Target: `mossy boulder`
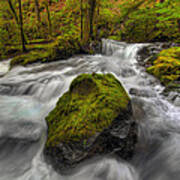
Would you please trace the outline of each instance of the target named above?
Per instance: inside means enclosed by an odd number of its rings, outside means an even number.
[[[158,56],[159,53],[163,50],[168,49],[179,45],[175,43],[168,43],[170,42],[165,43],[161,43],[157,42],[158,43],[152,43],[144,46],[138,50],[137,55],[137,59],[140,64],[147,67],[148,66],[153,65],[154,60],[156,60]]]
[[[157,56],[157,58],[153,61],[152,66],[151,66],[147,68],[147,72],[151,73],[152,74],[158,78],[161,82],[163,84],[166,86],[168,86],[173,83],[173,84],[177,82],[177,83],[180,82],[180,47],[174,47],[164,50],[162,50]]]
[[[101,75],[103,74],[83,74],[78,76],[71,84],[69,89],[59,100],[55,108],[49,114],[46,119],[48,127],[48,134],[44,152],[46,158],[54,167],[62,172],[66,170],[70,167],[74,167],[82,161],[96,155],[114,153],[118,154],[121,158],[128,159],[132,156],[137,136],[137,132],[136,123],[131,119],[132,115],[131,102],[128,95],[119,81],[111,74]]]

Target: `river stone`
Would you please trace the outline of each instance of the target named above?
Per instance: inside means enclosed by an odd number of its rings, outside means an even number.
[[[44,152],[46,160],[55,167],[54,168],[62,173],[65,173],[73,167],[75,167],[84,160],[96,156],[110,154],[115,154],[126,160],[132,157],[137,138],[137,126],[132,117],[132,108],[130,98],[119,81],[111,74],[101,75],[103,74],[83,74],[78,76],[71,84],[70,88],[59,100],[54,110],[50,112],[46,119],[48,127],[48,134]]]
[[[178,44],[172,43],[153,43],[151,44],[150,44],[146,46],[145,46],[138,50],[137,55],[137,59],[140,65],[147,66],[149,65],[147,64],[151,64],[157,57],[157,53],[158,55],[163,49],[167,49],[171,47],[179,46]]]

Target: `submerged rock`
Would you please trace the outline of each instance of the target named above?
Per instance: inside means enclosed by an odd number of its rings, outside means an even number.
[[[131,88],[129,92],[131,95],[139,96],[146,97],[156,97],[156,95],[153,91],[145,89],[141,89]]]
[[[124,159],[129,159],[132,157],[137,137],[137,127],[135,122],[132,118],[132,111],[131,102],[129,97],[119,81],[111,74],[102,75],[100,74],[82,74],[75,79],[71,84],[69,91],[64,94],[59,100],[54,110],[50,113],[46,119],[48,126],[48,136],[44,151],[46,159],[53,165],[56,170],[60,170],[60,172],[66,172],[70,167],[74,167],[82,161],[91,157],[113,153],[117,154]]]

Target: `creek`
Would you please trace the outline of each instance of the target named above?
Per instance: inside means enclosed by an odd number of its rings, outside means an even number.
[[[138,50],[147,44],[129,44],[108,40],[103,40],[102,54],[90,55],[82,55],[76,56],[64,61],[59,61],[47,64],[36,64],[25,67],[15,67],[3,76],[0,76],[0,180],[180,180],[180,107],[173,105],[162,95],[163,87],[156,78],[146,73],[144,68],[139,65],[136,59]],[[97,160],[86,163],[72,174],[64,176],[57,173],[44,161],[43,150],[46,139],[46,134],[47,128],[45,118],[48,114],[55,106],[60,96],[67,91],[72,80],[78,75],[82,73],[93,73],[91,72],[104,73],[113,73],[122,83],[132,99],[134,117],[139,124],[139,138],[133,159],[129,162],[124,161],[113,157],[102,157]],[[9,64],[2,62],[0,66],[2,70],[1,74],[8,69]]]

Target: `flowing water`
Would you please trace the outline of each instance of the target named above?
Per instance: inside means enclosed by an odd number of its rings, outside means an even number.
[[[155,78],[145,72],[144,68],[138,65],[136,59],[137,50],[146,45],[144,44],[130,44],[120,43],[109,40],[103,40],[103,54],[91,56],[77,56],[65,61],[55,62],[48,64],[38,64],[27,67],[15,67],[4,76],[0,78],[0,180],[180,180],[180,108],[175,106],[169,102],[161,94],[163,88]],[[50,111],[54,108],[58,99],[68,88],[72,79],[81,73],[99,72],[104,73],[111,72],[121,81],[132,98],[132,102],[134,111],[134,118],[139,122],[139,138],[134,157],[129,163],[122,160],[111,157],[103,157],[85,164],[70,175],[64,176],[58,174],[43,160],[43,149],[46,138],[46,128],[45,118]],[[9,63],[2,62],[0,65],[5,73]]]

